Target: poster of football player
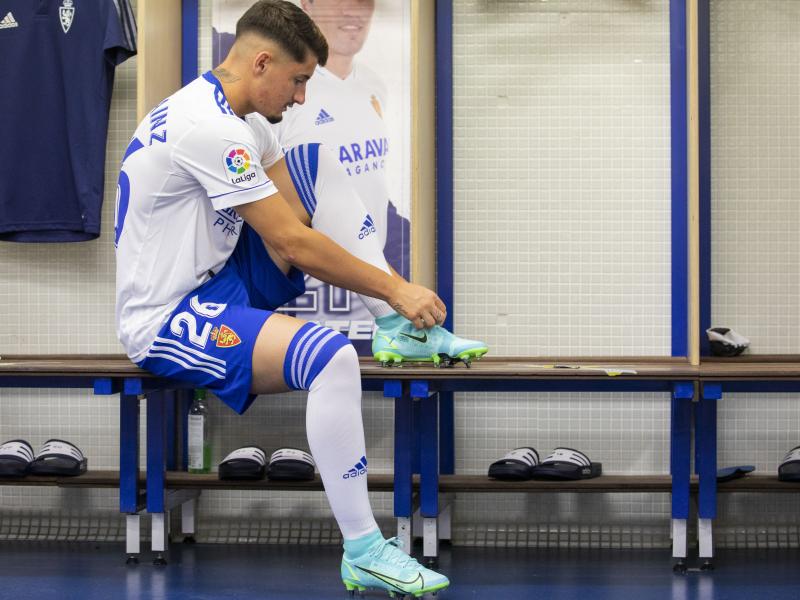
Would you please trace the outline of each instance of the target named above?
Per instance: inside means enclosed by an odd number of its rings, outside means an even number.
[[[284,150],[303,143],[321,143],[333,149],[366,210],[360,235],[377,235],[383,245],[386,258],[394,270],[406,278],[410,276],[410,225],[411,217],[410,152],[411,106],[410,59],[411,19],[409,3],[380,0],[292,0],[312,17],[329,44],[329,57],[325,66],[319,66],[307,85],[305,103],[289,107],[273,130]],[[352,341],[360,354],[369,355],[374,326],[373,318],[357,295],[307,277],[307,293],[283,309],[311,321],[315,321],[342,332]],[[212,16],[212,67],[222,62],[233,44],[236,22],[254,0],[214,0]]]

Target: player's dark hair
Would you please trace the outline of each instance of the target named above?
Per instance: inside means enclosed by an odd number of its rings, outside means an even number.
[[[313,52],[320,65],[324,66],[328,56],[328,46],[324,36],[313,21],[301,8],[285,0],[259,0],[248,9],[236,23],[236,39],[247,33],[254,33],[270,39],[281,45],[295,61],[302,62],[306,59],[308,51]]]

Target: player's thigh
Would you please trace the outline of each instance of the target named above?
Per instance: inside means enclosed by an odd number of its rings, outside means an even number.
[[[285,379],[284,368],[287,353],[293,340],[302,326],[308,322],[279,313],[273,313],[266,321],[257,336],[252,355],[252,375],[251,394],[266,394],[286,391],[290,389]]]

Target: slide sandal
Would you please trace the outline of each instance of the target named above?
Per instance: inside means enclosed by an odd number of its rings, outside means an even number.
[[[778,472],[780,481],[795,482],[800,481],[800,446],[796,446],[784,457],[779,467]]]
[[[87,469],[87,460],[79,449],[69,442],[57,439],[49,439],[41,448],[37,454],[35,460],[31,463],[29,473],[37,475],[76,476],[85,473]]]
[[[283,448],[277,450],[271,455],[267,472],[268,479],[282,481],[302,481],[314,479],[315,465],[313,458],[309,453],[295,448]]]
[[[539,464],[539,456],[537,451],[531,447],[521,447],[513,450],[508,453],[502,458],[492,463],[489,468],[488,477],[500,480],[510,480],[515,481],[531,479],[532,473],[532,469]]]
[[[257,446],[246,446],[233,451],[227,455],[223,461],[219,464],[218,477],[221,480],[259,480],[264,478],[266,471],[266,454],[264,450]]]
[[[745,474],[755,471],[755,466],[751,465],[744,465],[740,466],[736,466],[717,469],[716,481],[723,482],[743,477]]]
[[[533,478],[540,479],[556,479],[573,480],[594,478],[602,475],[602,464],[592,462],[584,453],[570,448],[558,447],[538,466],[532,469]]]
[[[33,450],[31,446],[26,440],[16,439],[5,442],[0,447],[0,476],[15,477],[21,477],[28,473],[29,467],[34,458]]]

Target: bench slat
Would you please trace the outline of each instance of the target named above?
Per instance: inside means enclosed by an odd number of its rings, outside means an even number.
[[[671,477],[667,475],[605,475],[592,479],[573,481],[530,480],[518,482],[493,480],[481,475],[441,475],[439,489],[443,492],[502,493],[594,492],[623,493],[648,492],[671,492]],[[293,482],[270,481],[266,479],[254,481],[220,481],[216,473],[204,474],[195,474],[179,471],[167,471],[165,480],[167,489],[208,489],[323,491],[323,487],[318,474],[313,481]],[[119,472],[110,470],[91,470],[78,477],[30,476],[22,478],[0,478],[0,485],[46,486],[101,488],[114,488],[119,486]],[[800,482],[780,482],[776,475],[752,474],[739,479],[718,483],[718,492],[770,492],[793,493],[800,492]],[[371,491],[394,491],[393,475],[389,474],[368,475],[368,486]],[[692,491],[697,491],[698,481],[695,475],[691,482]],[[419,476],[414,476],[414,487],[419,488]],[[145,484],[145,473],[140,473],[140,483]]]

